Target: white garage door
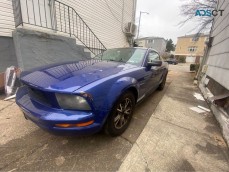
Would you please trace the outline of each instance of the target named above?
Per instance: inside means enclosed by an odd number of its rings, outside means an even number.
[[[187,56],[186,58],[186,62],[189,63],[194,63],[196,59],[196,57],[191,56]]]

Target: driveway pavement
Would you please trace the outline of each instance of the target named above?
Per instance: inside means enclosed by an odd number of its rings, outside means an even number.
[[[188,72],[188,66],[184,65],[180,65],[176,66],[170,65],[169,79],[172,78],[172,82],[167,89],[165,94],[152,115],[143,131],[134,144],[118,171],[209,171],[217,172],[215,171],[229,171],[229,155],[228,148],[222,137],[219,126],[211,112],[205,111],[199,113],[190,109],[190,108],[194,107],[198,109],[198,105],[207,109],[208,107],[204,100],[196,99],[193,95],[199,95],[199,91],[197,87],[192,84],[193,80],[193,74]]]
[[[194,106],[201,105],[207,107],[204,101],[196,100],[193,96],[193,92],[199,92],[197,88],[192,85],[192,76],[188,71],[188,65],[180,65],[176,66],[170,65],[170,69],[165,89],[163,92],[157,91],[145,99],[142,103],[137,106],[130,126],[126,132],[120,137],[112,138],[102,133],[87,137],[59,136],[52,135],[40,129],[31,122],[24,119],[23,115],[13,100],[6,102],[0,99],[0,152],[1,156],[0,167],[0,171],[87,171],[127,171],[155,170],[176,171],[181,170],[228,171],[228,149],[222,137],[218,126],[214,118],[211,113],[199,114],[189,109],[190,106]]]

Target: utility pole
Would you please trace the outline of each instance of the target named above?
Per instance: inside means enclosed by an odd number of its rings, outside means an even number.
[[[144,12],[140,11],[139,22],[138,29],[137,38],[138,40],[140,28],[141,18],[141,14],[145,14],[143,13],[148,14],[150,14],[148,12]]]

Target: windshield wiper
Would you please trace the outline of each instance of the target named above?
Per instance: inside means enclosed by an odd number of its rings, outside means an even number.
[[[107,59],[107,61],[122,62],[125,63],[122,59],[118,60],[111,59]]]
[[[111,59],[107,59],[107,61],[115,61],[117,60]]]
[[[118,61],[120,62],[124,62],[122,59],[122,58]]]

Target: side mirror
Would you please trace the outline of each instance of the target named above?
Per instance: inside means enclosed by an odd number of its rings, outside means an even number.
[[[161,66],[162,65],[162,61],[160,60],[155,60],[151,62],[149,62],[147,63],[147,67],[157,66]]]

